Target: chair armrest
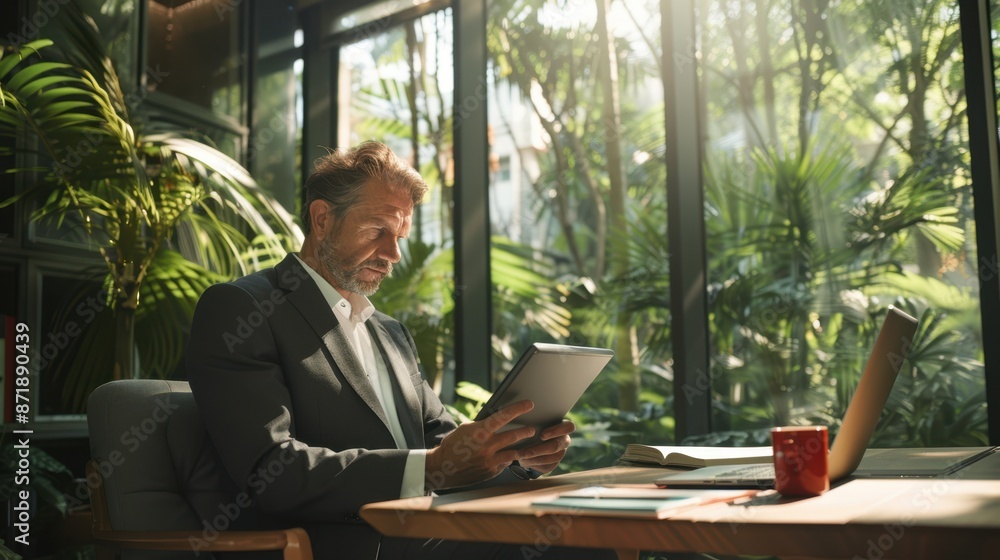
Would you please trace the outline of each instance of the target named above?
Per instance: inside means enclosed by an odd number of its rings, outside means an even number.
[[[226,551],[283,550],[284,560],[312,560],[311,544],[306,532],[300,528],[265,531],[219,531],[215,537],[210,539],[201,531],[143,531],[93,530],[93,537],[97,543],[117,548],[158,550]]]

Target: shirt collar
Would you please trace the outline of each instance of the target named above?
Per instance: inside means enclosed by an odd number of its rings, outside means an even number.
[[[373,304],[364,295],[351,292],[348,298],[344,298],[333,286],[316,271],[305,263],[297,253],[293,253],[317,285],[332,311],[344,318],[356,323],[367,321],[375,311]]]

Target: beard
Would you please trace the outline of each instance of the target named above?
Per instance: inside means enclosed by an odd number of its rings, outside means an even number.
[[[321,265],[330,278],[336,283],[335,287],[368,297],[376,293],[382,280],[391,274],[392,268],[392,263],[384,259],[371,259],[354,266],[347,262],[342,255],[337,244],[328,237],[321,241],[318,248],[318,254]],[[359,276],[360,272],[366,267],[370,267],[387,272],[376,280],[368,281],[362,280]]]

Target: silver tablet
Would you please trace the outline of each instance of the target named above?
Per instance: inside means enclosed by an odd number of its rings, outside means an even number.
[[[527,399],[534,403],[534,408],[500,430],[500,432],[525,426],[536,427],[536,435],[517,444],[511,448],[523,448],[539,442],[541,431],[550,426],[560,423],[588,387],[615,354],[609,349],[542,343],[534,343],[526,349],[489,400],[474,420],[482,420],[507,405]]]

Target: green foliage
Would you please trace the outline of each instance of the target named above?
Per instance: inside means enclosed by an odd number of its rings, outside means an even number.
[[[12,551],[5,545],[4,541],[0,540],[0,557],[4,560],[20,560],[23,558],[16,553]]]
[[[809,5],[791,2],[706,3],[697,45],[665,55],[698,65],[705,138],[704,179],[714,434],[685,443],[743,445],[768,443],[767,428],[777,423],[812,422],[837,426],[863,368],[887,305],[893,304],[921,317],[921,331],[874,440],[880,445],[934,444],[983,441],[981,324],[975,280],[962,269],[974,253],[964,110],[958,43],[955,5],[937,0],[917,6],[886,1]],[[673,442],[673,374],[667,234],[664,105],[641,100],[657,97],[664,50],[660,43],[658,2],[611,2],[617,23],[613,49],[619,63],[621,114],[607,115],[599,67],[603,46],[587,13],[594,3],[581,0],[499,0],[491,3],[486,40],[495,92],[507,87],[530,111],[546,146],[525,157],[539,168],[532,178],[533,246],[494,239],[494,288],[494,361],[501,375],[525,345],[537,340],[616,347],[625,339],[629,346],[588,391],[572,414],[580,429],[563,467],[570,470],[611,463],[628,441]],[[418,103],[411,85],[385,79],[356,97],[368,108],[367,131],[433,142],[433,122],[412,126],[411,111],[433,112]],[[612,156],[623,157],[627,188],[623,226],[612,226]],[[481,389],[461,386],[454,413],[470,417],[483,396]],[[414,61],[399,39],[374,50],[381,61]],[[540,320],[534,287],[559,311]],[[629,413],[621,410],[629,385],[637,388],[637,406]],[[610,272],[609,262],[627,252],[629,266]],[[496,127],[518,128],[501,109]],[[621,128],[608,132],[608,122],[621,122]]]
[[[973,242],[966,234],[971,216],[967,152],[961,126],[965,102],[940,88],[961,78],[955,56],[958,32],[955,7],[939,1],[900,10],[891,2],[802,6],[792,3],[745,2],[739,5],[710,3],[699,46],[709,138],[704,179],[715,419],[718,443],[766,443],[765,427],[795,421],[837,425],[863,368],[886,306],[892,303],[919,315],[950,343],[931,353],[921,349],[931,339],[919,339],[876,440],[899,445],[904,441],[941,444],[985,438],[976,279],[960,274]],[[627,317],[636,344],[644,408],[671,399],[669,280],[664,205],[655,195],[664,185],[662,109],[640,111],[626,102],[621,114],[625,153],[654,155],[629,169],[628,232],[601,230],[602,198],[607,197],[607,155],[601,127],[612,118],[603,114],[595,60],[600,48],[588,23],[574,11],[586,2],[509,0],[492,3],[487,43],[496,76],[516,89],[531,107],[549,138],[535,190],[543,193],[536,218],[556,221],[559,235],[540,251],[561,265],[552,272],[572,317],[570,342],[615,345],[617,317]],[[593,423],[595,438],[605,443],[639,425],[616,410],[614,399],[631,379],[613,365],[584,398],[582,423]],[[658,58],[661,48],[637,24],[638,32],[617,37],[619,59],[632,87],[648,87],[638,51],[646,48]],[[623,275],[601,274],[601,247],[616,235],[626,235],[630,266]],[[656,425],[636,437],[660,440]],[[927,392],[911,389],[920,382]]]
[[[862,370],[882,317],[882,309],[899,295],[920,296],[921,300],[894,302],[912,312],[931,306],[935,311],[924,311],[908,369],[903,372],[875,441],[896,446],[985,441],[985,419],[974,344],[964,332],[976,332],[978,310],[970,291],[902,270],[910,235],[918,229],[945,251],[963,247],[965,232],[951,225],[957,209],[949,204],[949,192],[923,172],[908,174],[882,189],[860,180],[864,173],[854,167],[847,149],[827,149],[783,156],[772,150],[754,153],[752,166],[732,159],[707,170],[710,239],[715,240],[712,277],[722,280],[713,286],[712,312],[716,353],[713,368],[715,390],[722,394],[717,417],[732,428],[750,429],[796,421],[827,424],[835,432]],[[834,207],[844,219],[838,224],[825,210]],[[738,173],[749,168],[750,178]]]
[[[478,385],[467,381],[462,381],[457,384],[455,392],[457,397],[452,405],[446,405],[449,411],[458,423],[466,423],[472,421],[478,414],[482,408],[491,397],[492,393]]]
[[[393,266],[393,273],[383,281],[379,290],[370,298],[378,309],[401,321],[409,330],[415,341],[419,358],[430,383],[436,390],[440,390],[443,365],[449,357],[452,333],[454,300],[449,295],[452,290],[453,253],[450,248],[445,250],[415,239],[401,246],[401,260]]]
[[[554,268],[549,256],[495,235],[491,243],[491,273],[494,288],[493,299],[493,329],[494,371],[504,373],[513,366],[513,362],[527,346],[534,342],[552,340],[565,340],[571,333],[572,314],[564,303],[567,288],[565,284],[557,282],[550,286]]]
[[[393,274],[384,280],[378,292],[371,297],[377,308],[404,323],[414,338],[421,363],[432,387],[440,391],[445,362],[452,359],[453,318],[454,300],[449,296],[454,290],[453,265],[453,248],[437,247],[415,239],[401,246],[401,260],[393,268]],[[514,351],[511,339],[520,337],[525,332],[538,333],[550,339],[566,337],[570,313],[557,302],[554,292],[545,285],[546,278],[534,270],[529,250],[497,237],[491,247],[491,260],[493,267],[495,317],[497,326],[494,336],[494,346],[510,360],[514,357],[506,353]]]
[[[29,461],[30,465],[29,490],[33,502],[37,500],[37,512],[41,519],[51,518],[55,516],[62,517],[69,513],[69,504],[66,497],[71,494],[74,483],[73,473],[64,465],[36,446],[30,448]],[[18,449],[15,449],[16,439],[6,438],[0,449],[0,501],[16,500],[18,491],[25,488],[20,485],[15,485],[20,457]]]
[[[22,469],[20,462],[24,460],[15,446],[18,441],[15,434],[8,433],[0,445],[0,502],[9,503],[11,507],[18,505],[22,500],[21,492],[28,491],[27,502],[32,514],[31,523],[32,532],[44,534],[69,514],[71,505],[67,497],[73,495],[76,488],[73,473],[64,465],[36,445],[31,446],[27,460],[29,464],[27,471]],[[0,558],[7,560],[18,560],[22,557],[10,550],[0,540]],[[19,476],[17,471],[30,472],[30,476]]]
[[[207,269],[171,250],[163,249],[154,254],[136,312],[135,343],[144,377],[168,378],[181,363],[187,341],[185,328],[190,322],[200,294],[211,285],[231,278]],[[113,367],[114,355],[107,350],[116,345],[115,312],[109,301],[100,297],[113,290],[101,268],[95,268],[80,274],[87,280],[76,292],[69,294],[51,323],[57,331],[70,322],[86,324],[81,334],[52,360],[39,364],[39,371],[44,378],[61,387],[64,401],[74,409],[81,410],[92,391],[108,380]],[[92,287],[103,283],[103,291],[96,292]],[[80,309],[88,310],[82,315]]]
[[[921,316],[919,329],[915,337],[913,350],[897,381],[886,412],[875,436],[875,442],[888,446],[910,446],[915,447],[941,445],[943,441],[956,446],[977,446],[988,445],[986,406],[983,397],[982,363],[969,357],[975,350],[975,340],[964,331],[953,328],[948,314],[928,308]]]
[[[135,107],[129,107],[114,67],[103,46],[93,21],[72,4],[66,6],[59,19],[67,41],[58,47],[66,62],[46,60],[56,49],[48,38],[31,42],[16,50],[0,52],[0,134],[18,142],[20,152],[37,163],[8,171],[28,174],[31,181],[20,193],[7,193],[1,207],[21,201],[30,211],[31,220],[81,234],[91,248],[99,249],[104,267],[97,277],[106,288],[105,310],[77,344],[76,358],[68,364],[66,351],[57,367],[59,378],[46,381],[65,384],[64,400],[71,410],[81,411],[90,389],[116,375],[130,376],[136,359],[134,349],[139,347],[138,362],[143,375],[161,377],[172,373],[182,354],[184,329],[202,290],[213,282],[251,272],[297,246],[302,236],[292,217],[256,185],[245,169],[220,151],[159,124],[142,122]],[[80,300],[94,295],[85,285],[58,319],[68,321]]]
[[[32,533],[45,535],[57,528],[76,505],[67,497],[77,495],[77,482],[71,470],[36,445],[32,446],[28,457],[30,474],[27,484],[15,484],[18,480],[17,471],[21,469],[19,463],[22,459],[18,450],[14,446],[17,442],[16,438],[6,437],[0,447],[0,501],[16,505],[20,502],[20,491],[29,491],[28,503],[32,513],[31,524]],[[67,546],[56,543],[47,544],[56,544],[55,558],[62,559],[86,560],[95,558],[93,546]],[[21,556],[11,550],[0,539],[0,560],[20,560]],[[32,545],[40,540],[32,537]]]

